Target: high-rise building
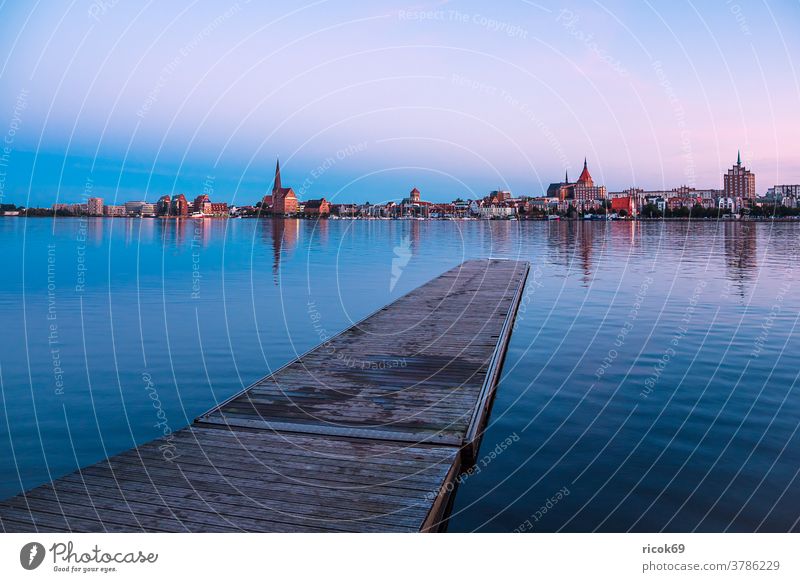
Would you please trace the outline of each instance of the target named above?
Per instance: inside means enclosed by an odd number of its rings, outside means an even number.
[[[104,212],[104,203],[103,198],[95,197],[90,197],[87,202],[87,214],[91,216],[103,216]]]
[[[737,162],[723,177],[724,186],[723,188],[724,196],[736,200],[740,200],[746,203],[752,203],[756,197],[755,175],[749,170],[742,165],[740,151],[737,156]]]
[[[279,159],[276,164],[274,183],[272,193],[272,213],[281,215],[297,213],[298,203],[297,198],[292,188],[283,188],[281,182]]]

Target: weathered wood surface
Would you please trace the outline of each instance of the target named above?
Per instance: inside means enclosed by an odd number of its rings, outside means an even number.
[[[489,406],[528,269],[526,262],[494,260],[468,261],[406,295],[220,405],[174,435],[176,459],[164,459],[157,441],[150,442],[0,503],[0,522],[4,531],[272,531],[276,532],[435,531],[443,517],[451,488],[447,486],[458,474],[465,451],[474,454]]]

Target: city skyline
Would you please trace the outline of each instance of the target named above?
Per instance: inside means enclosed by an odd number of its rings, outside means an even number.
[[[800,88],[790,55],[799,49],[796,37],[783,35],[778,23],[798,22],[798,7],[780,2],[761,10],[732,6],[529,5],[490,7],[471,2],[405,4],[397,2],[345,7],[326,3],[287,12],[243,2],[221,7],[202,3],[145,9],[114,3],[97,3],[56,14],[25,6],[3,6],[1,41],[8,56],[0,71],[0,130],[12,141],[4,169],[2,201],[33,206],[79,198],[90,178],[95,189],[121,201],[168,192],[197,192],[209,176],[232,204],[248,203],[266,193],[277,151],[301,199],[328,197],[346,203],[402,197],[405,184],[424,184],[428,199],[441,202],[454,196],[475,197],[497,188],[535,195],[566,170],[577,176],[584,155],[592,162],[594,178],[611,190],[631,187],[668,188],[678,184],[717,189],[721,170],[729,166],[732,151],[740,147],[745,164],[758,173],[761,194],[768,185],[798,182],[800,159],[794,137],[800,129],[795,107]]]

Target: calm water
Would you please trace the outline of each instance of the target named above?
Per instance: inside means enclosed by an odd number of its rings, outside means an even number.
[[[0,409],[0,498],[159,436],[164,425],[176,430],[225,397],[321,341],[308,314],[311,301],[331,334],[467,258],[493,256],[529,259],[533,266],[476,471],[463,479],[456,497],[450,531],[620,531],[783,531],[797,528],[800,515],[800,392],[797,388],[799,339],[795,331],[800,305],[800,282],[794,269],[800,225],[721,223],[574,223],[363,221],[197,221],[0,218],[0,243],[5,261],[0,286]],[[393,286],[392,259],[410,245],[411,257]],[[148,388],[152,385],[163,408],[155,411]]]

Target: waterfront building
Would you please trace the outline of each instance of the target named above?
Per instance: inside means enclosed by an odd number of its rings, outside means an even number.
[[[184,217],[189,215],[189,207],[188,202],[184,194],[179,194],[173,197],[170,209],[170,214],[174,216],[180,217]]]
[[[582,172],[577,181],[572,188],[572,194],[571,198],[577,202],[576,207],[584,206],[607,198],[607,192],[605,186],[596,186],[588,170],[587,162],[585,158]]]
[[[667,208],[672,211],[684,208],[692,209],[696,205],[702,203],[702,199],[698,197],[673,196],[667,198]]]
[[[485,199],[472,201],[470,208],[471,213],[476,216],[483,219],[504,218],[508,218],[516,214],[516,206],[510,203],[492,204],[488,197]]]
[[[193,207],[193,213],[211,214],[211,204],[209,196],[206,194],[201,194],[194,199],[192,207]]]
[[[171,198],[169,195],[161,196],[156,204],[156,214],[159,216],[167,216],[170,214],[171,204]]]
[[[126,209],[124,205],[104,205],[104,215],[112,217],[123,217],[127,215]]]
[[[312,216],[325,216],[330,214],[330,203],[324,198],[320,199],[305,201],[303,212],[307,215]]]
[[[736,199],[732,197],[721,196],[718,200],[718,203],[717,207],[721,210],[728,210],[734,213],[737,211]]]
[[[573,183],[569,182],[568,175],[565,171],[565,182],[551,183],[547,190],[547,198],[557,198],[561,201],[569,200],[579,210],[583,210],[596,207],[602,204],[608,196],[605,186],[596,186],[588,168],[587,160],[585,158],[582,172],[577,181]]]
[[[565,180],[562,182],[552,183],[548,186],[546,198],[556,198],[560,200],[566,200],[569,196],[569,188],[571,184],[568,177],[568,171],[565,171]]]
[[[210,214],[214,216],[228,216],[230,212],[229,208],[228,203],[224,202],[210,202]]]
[[[399,209],[401,216],[428,217],[430,202],[422,201],[420,192],[415,186],[409,194],[409,196],[403,199],[399,205]]]
[[[512,201],[513,197],[510,191],[501,190],[491,191],[488,197],[492,204],[503,204],[501,203]]]
[[[791,208],[797,208],[800,204],[797,203],[800,199],[800,184],[796,184],[792,185],[776,185],[768,189],[766,194],[766,198],[772,201],[771,203],[785,206]]]
[[[152,216],[156,215],[157,210],[155,204],[144,202],[141,207],[140,206],[139,215],[144,216]]]
[[[276,165],[274,181],[270,203],[272,213],[281,215],[294,214],[298,211],[298,203],[296,195],[292,188],[282,188],[279,161],[278,159]],[[262,209],[264,206],[264,202],[262,199]]]
[[[739,201],[748,206],[752,205],[756,197],[756,193],[755,176],[752,172],[742,165],[740,152],[737,156],[737,162],[723,177],[723,193],[724,197],[733,199]]]
[[[87,202],[87,214],[91,216],[103,216],[104,212],[104,203],[103,198],[95,197],[90,197]]]
[[[355,204],[329,204],[330,214],[341,217],[354,218],[358,213],[358,206]]]
[[[123,203],[127,214],[132,215],[139,215],[143,213],[142,210],[143,207],[146,203],[143,201],[130,201]]]
[[[634,198],[630,196],[623,197],[619,196],[611,198],[611,210],[613,213],[622,214],[629,216],[637,216],[637,207]]]

